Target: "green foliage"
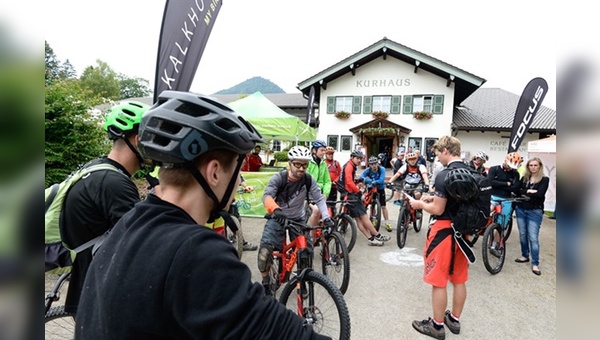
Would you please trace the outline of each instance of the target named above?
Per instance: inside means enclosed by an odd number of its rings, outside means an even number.
[[[274,153],[274,158],[279,162],[286,162],[290,159],[288,159],[288,154],[289,150],[294,146],[292,145],[291,145],[287,147],[278,152]]]
[[[151,96],[152,92],[149,87],[149,81],[142,78],[130,78],[123,74],[119,74],[118,76],[120,92],[120,99],[135,98],[140,97],[144,97]]]
[[[258,91],[264,94],[267,93],[285,93],[285,91],[275,84],[268,80],[264,78],[260,77],[253,77],[228,89],[222,90],[214,94],[251,94]]]
[[[102,98],[117,100],[121,99],[120,94],[120,86],[117,73],[109,67],[107,63],[96,59],[97,66],[88,66],[83,72],[80,78],[81,84],[82,87],[89,90],[93,93]]]
[[[102,128],[103,118],[90,112],[93,107],[100,104],[101,100],[90,91],[82,86],[78,80],[74,79],[56,81],[45,89],[45,183],[46,187],[54,183],[58,183],[79,166],[91,160],[106,154],[109,150],[111,145]]]
[[[76,78],[76,72],[73,66],[68,59],[64,63],[58,60],[53,50],[47,42],[45,42],[45,86],[49,85],[58,80],[60,80]]]

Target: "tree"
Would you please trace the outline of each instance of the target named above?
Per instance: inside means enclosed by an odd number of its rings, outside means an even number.
[[[77,78],[77,74],[73,66],[70,62],[68,58],[62,65],[60,68],[59,73],[59,78],[62,79],[72,79]]]
[[[130,78],[123,74],[119,74],[118,79],[119,79],[120,93],[120,99],[134,98],[139,97],[145,97],[151,95],[152,91],[150,89],[148,80],[141,78]]]
[[[57,58],[53,50],[50,46],[46,40],[45,42],[45,82],[46,86],[50,84],[54,81],[59,78],[60,66],[60,62]]]
[[[100,97],[113,100],[120,100],[120,89],[119,80],[116,72],[109,67],[107,63],[98,59],[96,60],[97,66],[88,66],[83,72],[80,78],[82,87],[91,91]]]
[[[106,154],[110,148],[110,143],[102,127],[103,119],[100,114],[92,115],[92,108],[101,103],[101,99],[90,91],[82,86],[76,78],[57,81],[45,88],[45,181],[46,187],[54,183],[61,182],[70,173],[87,162],[98,157]]]

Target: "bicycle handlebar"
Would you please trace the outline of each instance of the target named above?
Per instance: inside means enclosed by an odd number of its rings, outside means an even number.
[[[529,201],[531,198],[527,196],[519,196],[515,197],[498,199],[491,199],[491,203],[492,202],[500,204],[503,202],[509,202],[513,203],[518,202]]]
[[[297,232],[301,233],[318,229],[326,229],[326,227],[322,225],[312,226],[310,226],[304,223],[305,222],[300,222],[285,218],[284,228],[289,229],[293,229]],[[263,217],[268,220],[274,218],[273,214],[267,214]]]

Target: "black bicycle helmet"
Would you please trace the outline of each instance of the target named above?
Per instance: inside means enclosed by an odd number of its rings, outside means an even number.
[[[216,149],[227,149],[239,154],[245,154],[253,150],[257,143],[264,143],[262,136],[252,125],[230,108],[208,97],[193,93],[167,90],[161,93],[156,104],[151,107],[143,116],[139,131],[139,145],[142,155],[160,164],[182,164],[190,162],[209,150]]]
[[[364,154],[359,150],[356,150],[352,151],[350,156],[353,157],[355,157],[364,158]]]
[[[457,169],[453,169],[448,172],[445,177],[444,182],[447,193],[453,198],[460,201],[469,201],[478,197],[479,193],[479,188],[475,179],[469,170],[462,168]]]

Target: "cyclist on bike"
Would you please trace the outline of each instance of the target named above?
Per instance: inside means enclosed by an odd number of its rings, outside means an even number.
[[[307,169],[306,168],[306,173],[312,176],[315,180],[325,200],[326,200],[330,193],[331,189],[331,180],[326,162],[322,161],[325,155],[326,147],[325,141],[320,140],[316,140],[311,143],[311,152],[312,156]],[[309,204],[312,212],[308,220],[308,224],[312,226],[316,225],[321,217],[318,208],[315,204]]]
[[[237,339],[245,338],[308,339],[320,338],[302,319],[271,298],[266,298],[260,285],[252,282],[251,271],[238,257],[234,248],[226,238],[211,230],[200,226],[220,216],[228,218],[226,211],[239,182],[239,172],[245,155],[259,142],[264,142],[254,127],[230,109],[211,98],[189,92],[163,91],[155,105],[144,114],[140,128],[139,141],[141,154],[161,164],[159,175],[162,191],[158,194],[151,194],[121,218],[96,254],[88,272],[77,315],[76,339]]]
[[[338,199],[337,181],[338,181],[341,174],[341,165],[338,161],[334,159],[335,148],[328,146],[325,153],[325,162],[327,165],[331,181],[331,188],[329,196],[327,197],[327,201],[337,201]],[[333,207],[335,204],[328,204],[328,206]]]
[[[361,199],[363,193],[360,188],[364,187],[362,181],[355,185],[356,171],[357,167],[364,158],[364,154],[359,149],[351,152],[350,159],[342,168],[342,173],[337,185],[340,192],[344,198],[354,202],[347,205],[349,214],[356,222],[359,229],[367,239],[370,246],[383,246],[384,242],[391,240],[389,236],[378,233],[367,215],[365,207]]]
[[[426,166],[421,164],[417,164],[418,160],[418,155],[415,153],[409,153],[406,155],[407,163],[400,168],[389,180],[390,184],[398,178],[405,180],[405,188],[414,188],[422,184],[423,184],[423,191],[429,191],[429,184],[430,184]],[[421,193],[415,191],[414,194],[416,199],[421,199]],[[417,213],[418,214],[422,213],[419,210]],[[419,218],[422,216],[416,216]]]
[[[499,223],[505,228],[506,228],[513,211],[512,202],[506,202],[505,200],[518,193],[520,188],[520,176],[517,169],[521,164],[523,160],[518,152],[513,152],[506,155],[504,162],[500,165],[490,167],[488,177],[490,178],[492,186],[491,196],[492,202],[492,206],[498,205],[497,201],[500,201],[502,205],[502,211]]]
[[[472,158],[467,164],[469,168],[484,176],[488,176],[484,165],[489,159],[488,155],[483,151],[482,150],[478,150]]]
[[[366,184],[368,190],[372,187],[377,187],[379,201],[380,201],[382,213],[385,221],[384,224],[387,231],[390,232],[392,231],[392,225],[389,219],[388,211],[386,206],[385,191],[385,180],[386,172],[384,167],[380,165],[378,160],[375,156],[371,156],[368,161],[369,166],[366,170],[362,172],[359,178]]]
[[[138,150],[138,130],[143,114],[150,107],[142,103],[130,101],[122,103],[109,108],[104,127],[113,145],[107,157],[96,160],[93,164],[100,163],[109,164],[119,171],[109,170],[99,170],[91,173],[73,185],[65,198],[61,229],[61,234],[63,242],[73,249],[103,234],[108,230],[128,211],[141,199],[136,184],[132,181],[131,176],[144,166],[144,160]],[[65,311],[76,313],[86,274],[92,260],[92,246],[78,254],[73,263],[72,272],[65,304]]]
[[[267,220],[260,242],[257,264],[262,277],[262,284],[266,293],[271,295],[269,274],[272,258],[273,249],[281,250],[286,236],[284,226],[286,219],[301,222],[305,222],[305,202],[312,200],[318,208],[325,224],[329,228],[334,228],[335,224],[331,219],[323,195],[314,178],[305,172],[312,157],[309,150],[302,146],[294,146],[288,151],[289,170],[284,170],[278,174],[271,177],[265,189],[263,197],[263,203],[268,213],[273,214],[273,219]],[[297,235],[292,230],[291,236],[294,240]],[[311,249],[313,242],[308,242]]]
[[[405,164],[404,160],[405,158],[405,154],[403,150],[399,150],[397,153],[396,158],[391,160],[390,162],[392,166],[392,173],[395,173],[394,174]],[[401,193],[399,190],[395,190],[392,198],[394,205],[401,205]],[[401,181],[398,177],[395,184],[400,185]]]

